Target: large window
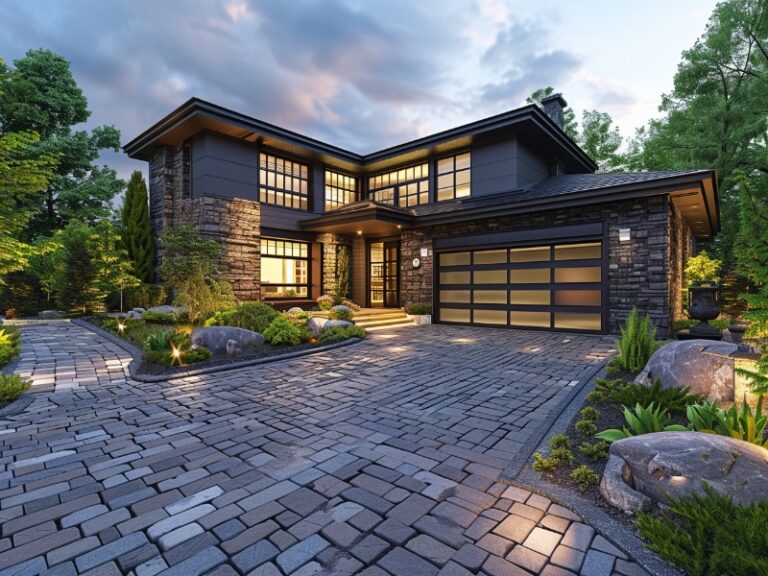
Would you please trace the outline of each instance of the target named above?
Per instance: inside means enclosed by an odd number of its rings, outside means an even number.
[[[261,239],[261,256],[260,260],[262,297],[266,299],[283,298],[307,298],[309,291],[309,247],[307,243],[275,239]]]
[[[305,210],[308,208],[309,170],[307,165],[260,152],[259,159],[260,201],[265,203],[292,208]]]
[[[406,207],[429,203],[429,167],[428,162],[416,165],[370,177],[368,181],[369,199],[378,202]]]
[[[324,188],[325,196],[325,211],[333,210],[342,206],[358,201],[357,179],[351,176],[327,170],[325,172],[325,184]]]
[[[471,161],[470,152],[447,157],[439,159],[437,165],[437,200],[440,201],[448,200],[470,196],[471,166]]]

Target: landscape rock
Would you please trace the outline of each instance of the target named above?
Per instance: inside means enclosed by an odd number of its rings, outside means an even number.
[[[733,361],[728,357],[739,349],[736,344],[707,340],[689,340],[669,343],[663,346],[652,355],[643,371],[636,378],[634,382],[649,386],[658,378],[664,389],[673,387],[679,388],[689,385],[691,394],[701,394],[711,402],[730,401],[734,400],[734,376]]]
[[[137,312],[136,310],[132,310],[128,312],[127,312],[124,317],[128,319],[136,320],[140,320],[143,312]]]
[[[227,354],[231,355],[253,351],[262,348],[264,344],[264,338],[261,334],[246,329],[227,326],[198,327],[190,334],[193,347],[205,347],[214,355],[220,355]]]
[[[300,307],[293,307],[287,310],[287,312],[291,314],[297,314],[302,313],[304,312],[302,308]]]
[[[60,312],[53,310],[44,310],[38,313],[38,317],[42,319],[52,319],[63,318],[64,314]]]
[[[307,325],[311,333],[315,336],[319,336],[322,331],[324,327],[329,321],[327,318],[319,317],[311,317],[308,321]]]
[[[347,321],[341,320],[328,320],[323,327],[323,331],[333,328],[350,326],[353,324]]]
[[[145,311],[150,312],[168,314],[186,314],[186,308],[169,305],[161,305],[159,306],[152,306]]]
[[[332,306],[331,311],[353,314],[353,310],[348,306],[341,304]]]
[[[648,510],[659,504],[667,503],[666,495],[679,498],[702,492],[705,483],[717,492],[731,496],[737,504],[745,506],[765,498],[768,493],[768,451],[754,444],[728,437],[697,432],[660,432],[622,439],[611,444],[608,461],[600,486],[603,497],[615,507],[630,513]]]
[[[132,309],[131,312],[135,312],[140,314],[146,311],[145,308],[140,307],[136,307]]]

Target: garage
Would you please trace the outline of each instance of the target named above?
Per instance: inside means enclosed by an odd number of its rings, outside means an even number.
[[[519,243],[503,246],[491,245],[460,249],[446,247],[437,253],[437,265],[436,284],[437,320],[444,323],[536,329],[593,332],[603,332],[605,321],[604,264],[602,239],[579,239],[572,241]]]

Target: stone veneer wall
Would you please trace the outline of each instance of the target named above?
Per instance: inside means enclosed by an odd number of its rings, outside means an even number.
[[[165,227],[175,225],[175,216],[174,207],[177,201],[181,200],[183,181],[181,176],[182,166],[182,158],[181,147],[163,147],[158,150],[149,164],[149,215],[156,252],[156,265],[162,258],[162,249],[159,244],[158,237]]]
[[[656,325],[660,336],[668,334],[671,326],[672,309],[670,284],[678,281],[678,267],[670,267],[670,219],[671,201],[667,195],[647,198],[594,206],[480,220],[466,223],[430,227],[404,231],[401,236],[401,302],[403,306],[433,301],[433,265],[432,242],[434,238],[471,234],[602,221],[606,224],[609,255],[608,264],[608,305],[609,315],[608,330],[615,334],[633,306],[648,312]],[[618,242],[619,228],[631,228],[631,239],[627,242]],[[411,263],[413,257],[419,257],[422,263],[420,269],[413,269]],[[430,248],[429,256],[422,258],[419,251],[423,247]]]
[[[329,233],[324,234],[318,234],[317,239],[322,245],[322,255],[321,288],[323,294],[332,294],[336,291],[337,278],[337,266],[338,246],[343,245],[350,246],[350,267],[353,267],[352,256],[352,239],[348,237]],[[354,292],[354,274],[350,274],[351,277],[350,298]]]

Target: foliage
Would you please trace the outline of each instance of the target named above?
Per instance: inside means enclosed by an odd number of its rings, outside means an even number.
[[[273,320],[268,327],[263,333],[264,338],[273,345],[286,345],[295,346],[301,343],[301,331],[293,322],[284,315],[278,315]]]
[[[336,309],[331,309],[328,317],[332,320],[337,320],[351,322],[354,314],[351,309],[343,308],[338,308]]]
[[[205,321],[205,326],[230,326],[242,328],[263,334],[270,324],[280,313],[270,305],[260,302],[249,302],[247,303],[241,303],[231,310],[218,311]]]
[[[125,307],[129,310],[135,308],[142,308],[146,309],[151,307],[163,305],[167,300],[168,295],[166,290],[162,285],[156,284],[148,284],[143,282],[126,289],[124,295]]]
[[[597,432],[597,426],[594,420],[582,419],[576,422],[575,427],[576,431],[585,436],[594,436]]]
[[[570,449],[563,447],[558,448],[552,448],[548,457],[544,457],[538,452],[534,452],[534,462],[532,466],[535,471],[540,472],[551,472],[563,466],[569,466],[573,465],[575,459]]]
[[[670,424],[670,418],[667,412],[661,407],[655,407],[653,402],[646,407],[636,404],[634,410],[624,407],[623,414],[627,425],[621,429],[608,429],[597,433],[595,437],[610,443],[624,438],[657,432],[668,431],[686,431],[687,427],[676,424]]]
[[[14,374],[10,375],[0,374],[0,402],[5,403],[14,402],[20,395],[31,387],[31,382],[22,378],[21,376]]]
[[[591,406],[586,406],[580,411],[580,415],[583,420],[595,422],[599,420],[600,414],[599,410]]]
[[[318,307],[322,310],[326,311],[331,309],[334,304],[334,300],[333,296],[327,295],[321,295],[317,300]]]
[[[583,492],[590,488],[592,486],[599,484],[600,476],[588,466],[583,464],[572,470],[569,476],[576,483],[578,488]]]
[[[121,235],[128,257],[132,263],[135,276],[143,282],[148,283],[154,281],[154,246],[149,218],[147,189],[142,173],[138,171],[134,171],[129,181],[121,213]]]
[[[623,139],[619,132],[618,128],[613,126],[613,120],[609,114],[595,110],[590,111],[584,110],[582,118],[582,129],[578,141],[581,147],[598,165],[598,172],[616,172],[623,168],[624,159],[619,150],[622,144]]]
[[[334,296],[339,302],[350,295],[351,277],[351,250],[349,246],[343,245],[337,246],[336,265],[336,288]]]
[[[43,294],[43,289],[38,278],[29,270],[8,273],[5,277],[5,283],[0,285],[0,301],[6,310],[6,316],[11,317],[7,312],[8,308],[14,310],[16,316],[23,316],[32,315],[50,306]]]
[[[550,447],[553,449],[563,448],[570,449],[571,447],[571,441],[569,437],[565,434],[554,434],[550,439]]]
[[[0,328],[0,367],[4,366],[10,362],[12,358],[20,352],[21,339],[20,338],[20,333],[12,327],[7,327],[5,328]]]
[[[648,548],[694,576],[735,576],[747,574],[768,574],[768,531],[764,530],[768,522],[768,499],[745,507],[740,507],[727,495],[720,494],[705,484],[703,494],[695,494],[685,498],[669,498],[668,506],[658,514],[641,513],[636,520],[636,525]]]
[[[702,250],[695,256],[688,259],[684,273],[685,283],[687,287],[694,287],[711,285],[715,285],[719,283],[719,271],[722,265],[721,261],[710,257],[706,250]]]
[[[319,340],[323,343],[328,343],[342,341],[351,338],[365,338],[366,332],[364,328],[354,325],[330,328],[321,332]]]
[[[432,306],[429,304],[414,304],[409,306],[407,310],[407,314],[412,315],[428,315],[432,314]]]
[[[152,323],[172,325],[187,321],[185,314],[156,312],[152,311],[146,311],[141,314],[141,319],[146,322]]]
[[[695,431],[726,436],[755,444],[764,448],[768,449],[768,440],[765,435],[768,431],[768,411],[763,414],[763,404],[764,398],[761,394],[754,412],[745,399],[742,403],[740,410],[735,404],[727,409],[722,408],[713,403],[705,402],[688,406],[687,413],[690,429]]]
[[[575,141],[578,139],[578,125],[575,113],[572,108],[566,107],[564,111],[564,131],[569,137]],[[554,87],[548,86],[545,88],[541,88],[534,91],[525,101],[529,104],[535,103],[540,104],[541,100],[552,95],[555,93]]]
[[[207,279],[201,276],[193,276],[175,286],[176,295],[174,301],[176,305],[186,309],[190,320],[197,325],[218,311],[228,309],[234,306],[236,302],[229,283],[211,278]]]
[[[308,322],[311,317],[309,313],[301,311],[302,312],[287,312],[283,313],[287,319],[293,323],[300,331],[300,337],[302,342],[307,342],[316,341],[316,338],[309,328]]]
[[[145,361],[167,365],[176,364],[180,365],[198,362],[209,359],[211,355],[210,351],[202,347],[191,348],[190,334],[179,330],[161,330],[152,333],[145,339],[144,348]]]
[[[611,366],[630,373],[637,373],[642,370],[651,356],[662,344],[655,340],[656,329],[649,317],[645,313],[641,319],[637,308],[633,307],[625,323],[620,329],[621,334],[617,342],[617,353],[611,362]]]
[[[601,401],[609,400],[623,406],[629,406],[639,404],[644,407],[652,403],[671,414],[685,414],[687,406],[703,401],[703,396],[690,394],[690,386],[679,388],[672,387],[664,389],[659,379],[655,379],[650,387],[632,382],[628,382],[621,379],[602,379],[597,379],[593,399]]]
[[[579,451],[585,456],[594,461],[602,460],[608,457],[608,443],[603,441],[599,441],[594,443],[584,442],[580,444]]]

